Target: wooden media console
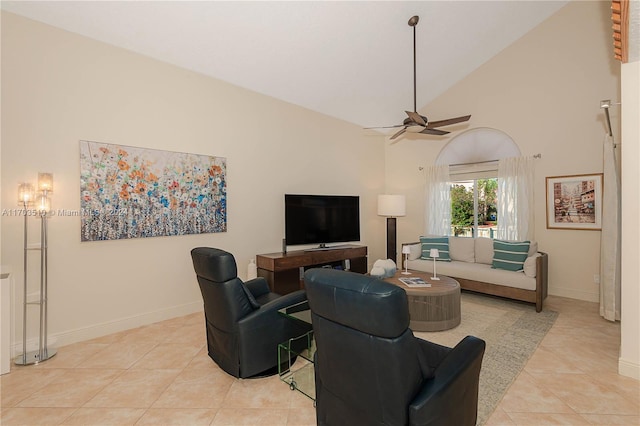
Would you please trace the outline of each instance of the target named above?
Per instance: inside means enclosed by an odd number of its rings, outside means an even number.
[[[271,291],[283,295],[304,288],[304,271],[311,268],[324,267],[346,270],[363,274],[367,272],[367,247],[355,245],[340,245],[340,246],[315,249],[300,250],[296,251],[261,254],[256,256],[257,271],[258,277],[263,277],[268,281]]]

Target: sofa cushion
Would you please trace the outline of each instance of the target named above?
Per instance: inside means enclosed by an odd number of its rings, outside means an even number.
[[[439,254],[438,261],[451,261],[449,253],[449,238],[445,236],[443,237],[421,237],[420,239],[422,251],[421,259],[430,260],[434,259],[429,256],[431,249],[439,249]]]
[[[419,259],[421,256],[422,252],[421,243],[415,243],[413,244],[409,244],[410,252],[408,259],[411,260]]]
[[[528,290],[536,290],[536,279],[529,277],[522,273],[497,269],[494,269],[489,265],[456,261],[439,263],[437,269],[437,274],[476,281],[489,283],[503,286]],[[433,273],[433,261],[428,261],[420,259],[408,261],[408,268],[429,273]]]
[[[475,262],[475,245],[474,238],[468,237],[461,237],[449,236],[449,253],[451,260],[456,261]]]
[[[493,262],[494,251],[493,246],[493,240],[489,238],[483,237],[475,238],[475,262],[478,263],[491,265]]]
[[[492,265],[494,252],[493,251],[493,239],[488,238],[484,237],[475,238],[475,262],[479,263]],[[530,244],[528,254],[529,257],[535,255],[538,250],[538,243],[535,241],[531,241]]]
[[[531,255],[528,256],[523,265],[524,273],[526,276],[534,278],[536,277],[536,258],[541,256],[541,254],[536,252],[535,254]]]
[[[494,256],[492,264],[492,268],[497,269],[502,269],[512,271],[522,271],[524,267],[524,263],[528,255],[530,243],[529,241],[524,241],[520,242],[499,240],[493,240],[494,252]]]

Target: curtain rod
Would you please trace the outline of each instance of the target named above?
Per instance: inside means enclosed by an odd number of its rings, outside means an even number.
[[[604,109],[607,127],[608,132],[609,136],[613,137],[611,124],[609,112],[609,108],[613,105],[620,105],[620,103],[612,103],[611,100],[603,100],[600,102],[600,106],[603,110]]]
[[[456,166],[473,165],[480,164],[491,163],[499,161],[499,159],[494,159],[496,160],[489,160],[474,162],[461,163],[451,164],[448,166]],[[540,159],[541,157],[541,153],[540,153],[533,155],[534,160],[535,159]],[[421,171],[425,169],[423,168],[425,167],[421,166],[418,168],[420,172]]]

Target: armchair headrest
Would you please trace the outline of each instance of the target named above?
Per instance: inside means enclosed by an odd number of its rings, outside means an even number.
[[[237,268],[234,256],[230,253],[220,249],[205,247],[198,247],[191,250],[191,255],[196,275],[210,281],[219,282],[225,282],[237,277]]]
[[[406,292],[401,288],[376,278],[355,273],[328,269],[317,268],[308,270],[305,274],[305,286],[311,310],[315,314],[332,321],[368,334],[386,338],[394,338],[405,332],[409,326],[409,316]]]

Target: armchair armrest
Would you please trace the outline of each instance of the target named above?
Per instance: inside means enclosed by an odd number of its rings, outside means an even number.
[[[467,336],[448,353],[436,369],[433,378],[427,379],[409,407],[410,424],[449,425],[471,426],[476,424],[478,396],[479,376],[483,354],[485,349],[485,341],[472,336]]]
[[[536,258],[536,312],[542,311],[543,303],[547,296],[548,292],[548,254],[544,252],[537,252],[541,255]]]
[[[247,288],[256,299],[265,294],[270,292],[268,284],[265,278],[261,277],[256,278],[252,279],[245,282],[244,283]]]
[[[421,351],[419,355],[420,365],[424,379],[428,379],[433,377],[436,369],[451,350],[451,348],[421,339],[416,338],[419,347]]]
[[[284,342],[293,337],[297,337],[309,332],[312,328],[311,324],[286,317],[277,311],[283,308],[306,300],[306,294],[305,290],[299,290],[268,302],[239,320],[236,324],[240,337],[238,341],[240,357],[249,357],[253,354],[260,353],[273,358],[273,362],[276,366],[278,352],[277,345]]]
[[[306,294],[305,290],[299,290],[280,297],[263,305],[258,309],[241,319],[237,324],[241,327],[252,328],[260,326],[264,320],[260,318],[273,315],[281,316],[281,314],[277,312],[278,310],[306,300]],[[290,319],[286,319],[287,321],[291,321]],[[285,320],[284,316],[281,317]]]

